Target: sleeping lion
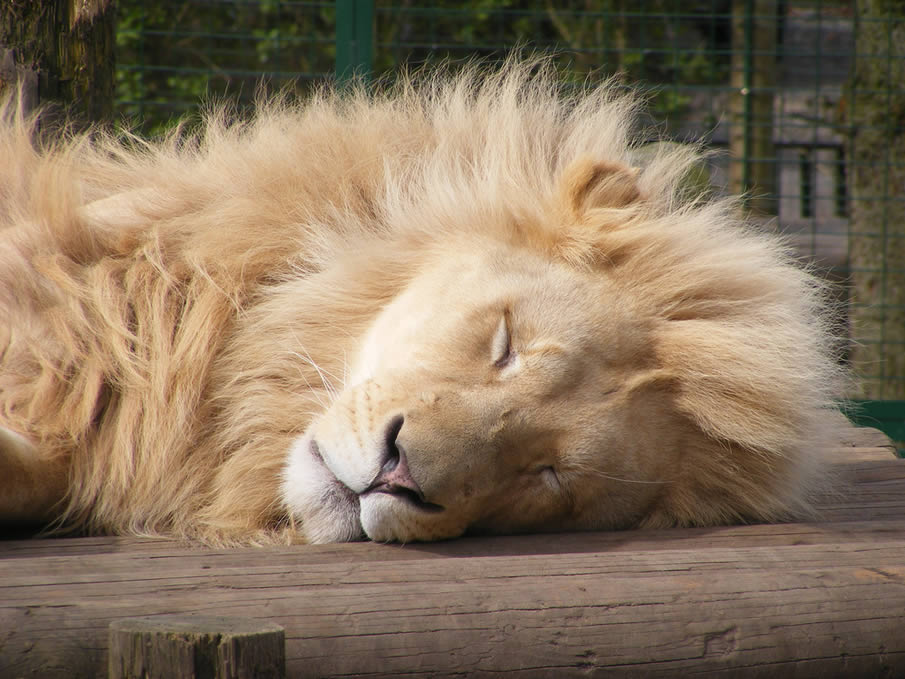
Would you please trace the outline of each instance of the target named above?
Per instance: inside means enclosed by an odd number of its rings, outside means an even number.
[[[640,163],[637,102],[608,83],[580,92],[559,87],[552,66],[513,59],[494,71],[481,66],[404,77],[380,93],[322,91],[301,104],[279,99],[263,103],[251,120],[236,123],[222,110],[208,114],[201,130],[151,142],[97,132],[42,145],[35,140],[35,123],[7,101],[0,141],[0,484],[0,519],[45,521],[52,528],[98,534],[168,535],[216,544],[371,540],[408,542],[476,534],[682,526],[783,520],[807,514],[822,483],[821,449],[836,418],[837,368],[822,287],[780,240],[739,220],[738,203],[688,193],[683,178],[701,157],[692,147],[667,144]]]

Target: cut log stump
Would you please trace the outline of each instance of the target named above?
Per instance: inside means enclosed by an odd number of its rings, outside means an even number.
[[[255,619],[234,617],[161,615],[123,619],[112,622],[109,627],[109,679],[285,679],[285,638],[283,628],[276,624]]]

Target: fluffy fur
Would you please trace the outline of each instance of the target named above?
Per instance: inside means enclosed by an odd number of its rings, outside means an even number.
[[[806,513],[821,478],[821,449],[834,419],[835,369],[819,283],[796,263],[780,241],[738,220],[734,202],[682,198],[681,178],[698,156],[693,148],[670,145],[641,168],[633,168],[635,101],[608,84],[579,93],[562,91],[545,63],[512,61],[494,72],[479,67],[407,77],[380,94],[324,91],[302,103],[267,101],[248,122],[234,122],[222,109],[207,115],[200,131],[150,142],[95,132],[37,148],[33,122],[8,103],[0,140],[0,514],[41,518],[89,532],[176,535],[216,543],[284,540],[431,539],[476,532],[684,525],[783,519]]]

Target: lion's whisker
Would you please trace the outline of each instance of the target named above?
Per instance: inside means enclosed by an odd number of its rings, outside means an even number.
[[[335,395],[330,392],[330,388],[325,380],[324,375],[318,370],[318,374],[321,379],[324,389],[316,389],[311,383],[302,367],[297,367],[298,372],[308,389],[308,395],[311,397],[325,410],[329,409],[329,404],[324,402],[321,396],[321,391],[326,391],[331,396],[331,400],[335,400]],[[311,365],[317,368],[311,359],[296,352],[288,352],[293,356],[299,359],[305,364]]]
[[[331,401],[335,401],[338,393],[330,378],[333,380],[344,381],[339,379],[335,374],[317,364],[311,356],[307,349],[299,341],[299,345],[304,353],[304,354],[297,351],[290,351],[290,355],[294,356],[303,362],[311,366],[317,373]],[[310,382],[308,385],[311,388]]]
[[[594,469],[584,466],[581,467],[578,467],[576,471],[583,474],[591,475],[619,482],[636,484],[655,485],[669,484],[673,481],[667,480],[651,480],[629,479],[616,476]]]

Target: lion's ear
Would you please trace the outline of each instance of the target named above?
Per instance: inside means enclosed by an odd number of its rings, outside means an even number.
[[[629,167],[620,163],[597,161],[587,155],[572,162],[563,172],[560,178],[558,192],[560,202],[570,216],[580,220],[591,210],[597,208],[622,208],[638,200],[640,196],[637,180],[640,169]]]

